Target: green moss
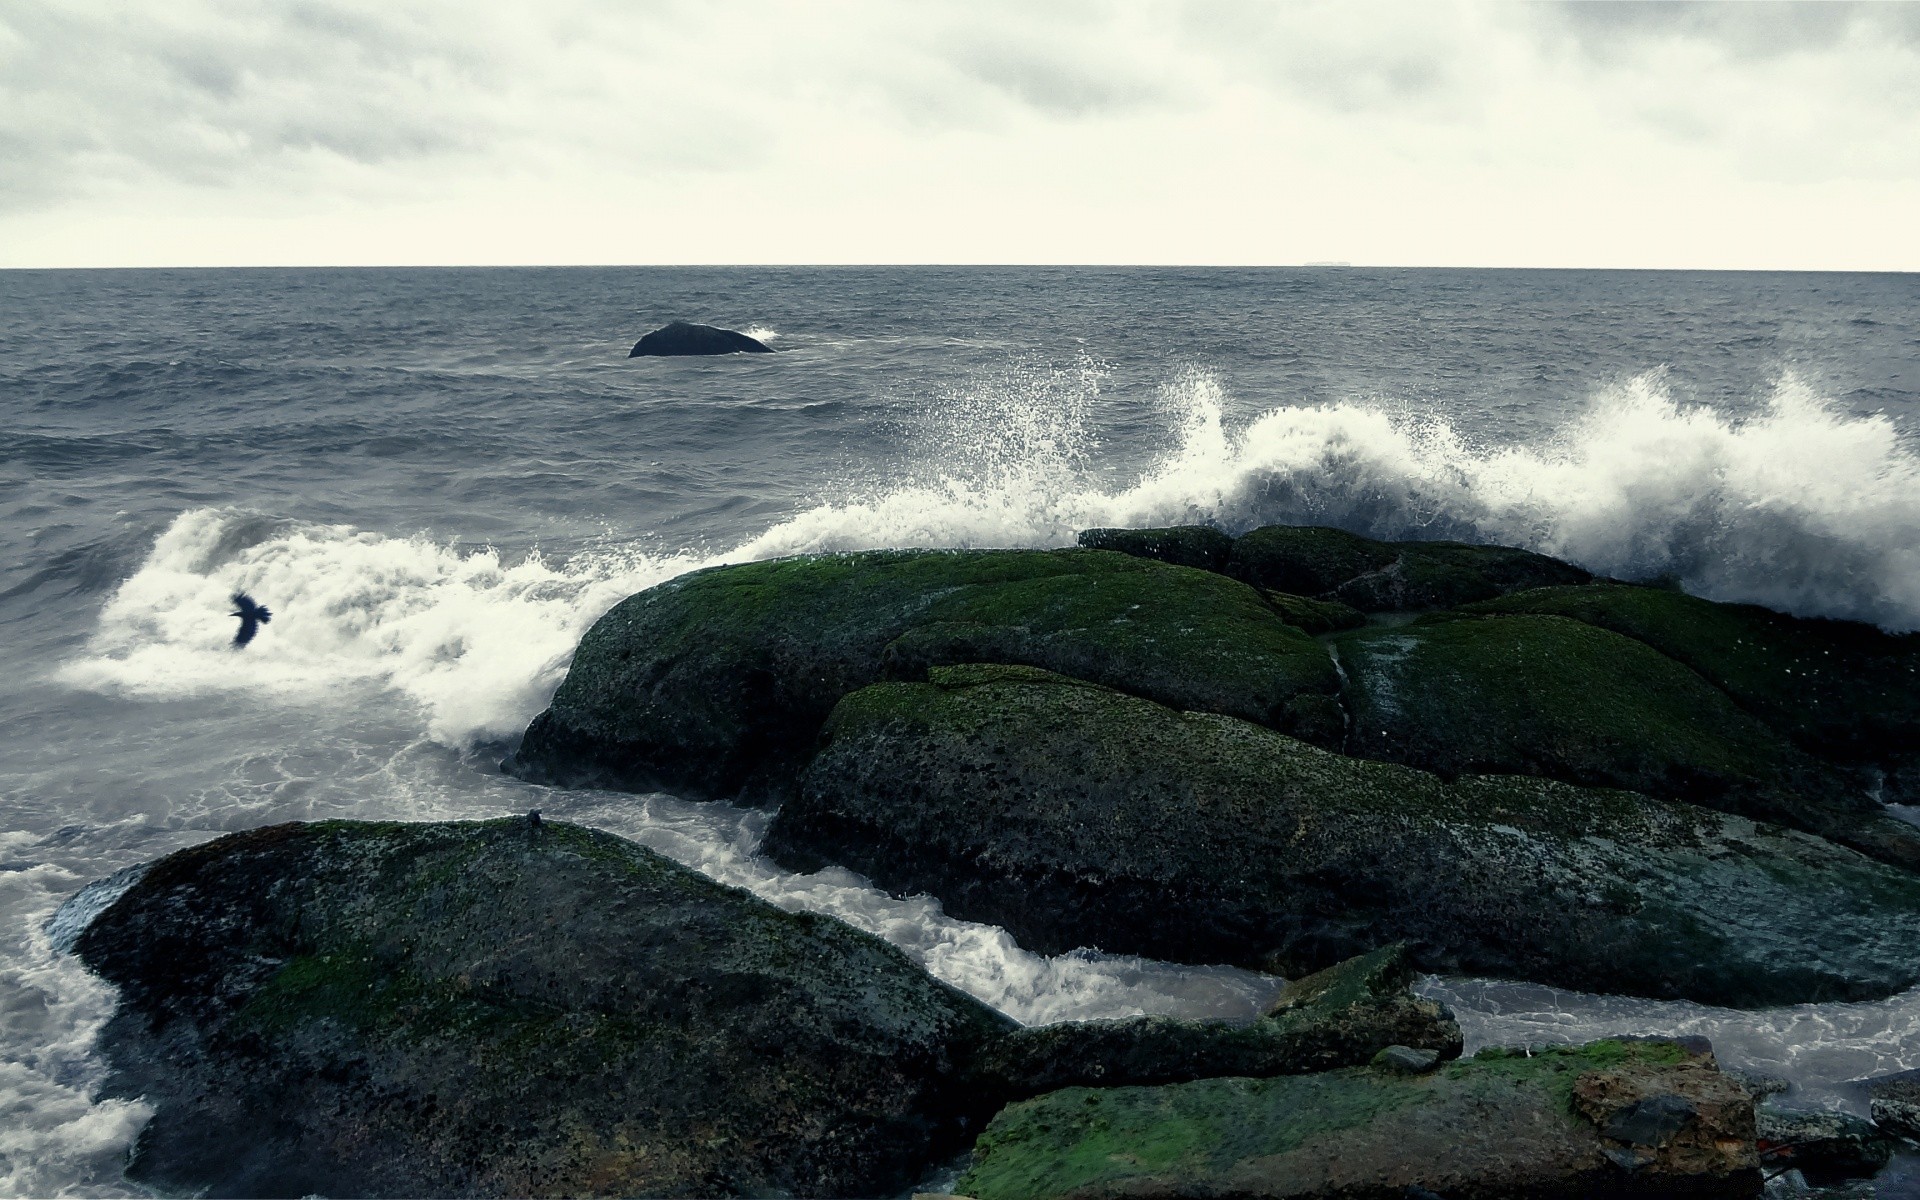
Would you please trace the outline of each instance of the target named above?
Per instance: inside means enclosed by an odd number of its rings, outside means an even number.
[[[1180,526],[1148,529],[1092,529],[1081,531],[1076,539],[1083,548],[1108,550],[1176,565],[1218,572],[1224,569],[1233,551],[1234,540],[1224,532],[1208,526]]]
[[[1262,594],[1287,623],[1311,635],[1316,636],[1358,628],[1366,623],[1365,614],[1340,601],[1318,600],[1282,592],[1268,590]]]
[[[1450,777],[1470,773],[1530,774],[1684,800],[1825,832],[1834,827],[1834,815],[1859,808],[1842,780],[1749,714],[1698,675],[1633,638],[1555,615],[1517,615],[1424,622],[1399,628],[1360,630],[1334,640],[1348,678],[1345,699],[1353,718],[1347,752],[1422,767]]]
[[[1553,613],[1636,639],[1700,674],[1752,714],[1809,749],[1836,756],[1867,759],[1920,743],[1920,634],[1891,635],[1867,625],[1840,621],[1799,619],[1751,605],[1720,604],[1666,589],[1610,584],[1529,590],[1471,606],[1472,613]]]
[[[1516,548],[1433,541],[1380,542],[1333,528],[1272,526],[1250,532],[1236,541],[1228,572],[1257,586],[1288,593],[1339,601],[1365,613],[1447,608],[1525,588],[1587,582],[1588,573],[1563,562]]]

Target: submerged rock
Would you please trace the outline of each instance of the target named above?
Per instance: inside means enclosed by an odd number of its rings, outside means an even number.
[[[742,352],[755,353],[772,353],[772,348],[746,334],[704,324],[676,321],[641,337],[627,357],[658,356],[710,356]]]
[[[1221,576],[1103,551],[876,552],[788,559],[716,568],[681,577],[620,602],[587,632],[549,709],[532,723],[509,769],[536,782],[642,790],[663,787],[707,797],[779,798],[789,792],[825,718],[842,695],[882,679],[921,679],[930,665],[976,661],[1030,664],[1121,688],[1180,708],[1227,713],[1334,744],[1342,734],[1336,669],[1325,648],[1279,618],[1253,589]]]
[[[1448,777],[1469,773],[1528,773],[1586,785],[1624,788],[1786,824],[1910,867],[1920,865],[1920,829],[1886,817],[1850,776],[1811,756],[1687,667],[1633,638],[1558,615],[1434,617],[1401,627],[1364,629],[1334,641],[1348,683],[1342,694],[1352,718],[1347,753],[1420,767]]]
[[[1184,712],[1027,667],[968,666],[932,669],[929,684],[879,684],[848,695],[833,712],[798,794],[774,819],[764,850],[795,870],[840,862],[895,890],[931,892],[956,916],[1004,925],[1029,948],[1056,953],[1082,946],[1184,961],[1268,964],[1290,974],[1403,939],[1420,968],[1740,1006],[1885,996],[1920,979],[1920,879],[1809,836],[1694,807],[1521,776],[1467,776],[1449,784],[1426,772],[1332,754],[1232,717]]]
[[[1591,573],[1558,560],[1516,548],[1447,542],[1380,542],[1331,527],[1267,526],[1236,538],[1226,572],[1257,586],[1286,593],[1337,600],[1366,613],[1449,608],[1523,589],[1589,582]]]
[[[893,947],[830,918],[784,911],[613,836],[546,820],[461,823],[284,825],[227,837],[161,860],[81,934],[76,948],[89,967],[121,987],[122,1007],[101,1035],[113,1095],[142,1096],[157,1109],[129,1168],[134,1181],[164,1192],[217,1195],[870,1195],[894,1193],[963,1145],[1001,1104],[1073,1083],[1160,1083],[1220,1072],[1258,1076],[1362,1063],[1393,1041],[1458,1054],[1460,1031],[1443,1007],[1410,994],[1406,969],[1391,949],[1292,986],[1274,1013],[1250,1024],[1146,1018],[1026,1029],[928,976]]]
[[[1716,1069],[1712,1057],[1673,1043],[1605,1041],[1530,1055],[1492,1050],[1423,1075],[1361,1069],[1261,1080],[1223,1078],[1155,1088],[1067,1089],[1011,1106],[996,1116],[976,1144],[972,1165],[953,1191],[983,1200],[1131,1197],[1401,1197],[1424,1193],[1455,1197],[1587,1197],[1605,1195],[1753,1196],[1760,1188],[1751,1098]]]

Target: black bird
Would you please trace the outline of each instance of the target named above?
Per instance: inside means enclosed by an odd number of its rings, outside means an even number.
[[[237,609],[231,615],[240,619],[241,623],[232,644],[237,647],[244,647],[255,637],[259,626],[271,622],[271,611],[258,604],[245,592],[235,592],[231,598]]]

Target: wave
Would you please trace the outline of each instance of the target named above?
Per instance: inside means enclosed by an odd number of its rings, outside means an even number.
[[[510,563],[498,553],[214,508],[181,513],[107,603],[88,649],[60,675],[75,686],[161,697],[234,690],[323,697],[354,682],[394,688],[422,708],[430,737],[455,746],[514,736],[546,702],[583,630],[623,596],[697,567],[800,553],[887,547],[1061,546],[1086,526],[1209,522],[1235,532],[1274,522],[1333,525],[1380,538],[1452,538],[1526,546],[1622,578],[1674,577],[1696,594],[1808,615],[1861,619],[1898,631],[1920,627],[1920,461],[1888,417],[1846,415],[1793,379],[1783,380],[1762,410],[1743,418],[1676,403],[1657,372],[1604,391],[1554,438],[1532,446],[1477,446],[1446,423],[1356,402],[1271,409],[1237,430],[1226,423],[1229,399],[1215,376],[1192,372],[1165,388],[1161,418],[1168,452],[1123,487],[1099,482],[1099,370],[1085,363],[1065,370],[1020,368],[999,372],[941,406],[921,452],[894,478],[805,510],[722,553],[653,554],[614,547],[555,564],[535,555]],[[275,624],[244,653],[231,653],[227,596],[246,589],[276,610]]]

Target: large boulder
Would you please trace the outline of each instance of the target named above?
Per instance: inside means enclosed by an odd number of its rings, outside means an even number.
[[[1211,526],[1194,525],[1143,529],[1099,528],[1081,531],[1077,536],[1077,543],[1084,548],[1109,550],[1177,565],[1219,572],[1225,569],[1234,548],[1234,538]]]
[[[1920,829],[1886,816],[1850,775],[1816,759],[1741,707],[1694,671],[1636,639],[1566,617],[1528,614],[1471,618],[1426,619],[1408,626],[1360,629],[1333,642],[1348,682],[1342,694],[1352,719],[1345,749],[1350,754],[1411,765],[1445,775],[1501,773],[1539,775],[1592,786],[1618,787],[1740,813],[1815,833],[1910,867],[1920,865]]]
[[[1591,573],[1558,560],[1516,548],[1437,541],[1381,542],[1334,528],[1299,526],[1267,526],[1238,537],[1225,571],[1258,587],[1286,593],[1337,600],[1365,612],[1441,609],[1496,597],[1522,589],[1589,582]]]
[[[680,577],[620,602],[587,632],[549,709],[532,723],[509,769],[538,782],[640,790],[667,787],[688,795],[779,799],[792,787],[824,719],[842,695],[882,679],[921,679],[930,665],[977,661],[1029,664],[1111,685],[1179,708],[1227,713],[1335,745],[1343,734],[1338,674],[1324,646],[1284,622],[1254,589],[1215,574],[1104,551],[875,552],[789,559],[716,568]]]
[[[1261,1080],[1222,1078],[1164,1087],[1070,1088],[1008,1107],[989,1124],[954,1191],[983,1200],[1089,1200],[1224,1196],[1388,1200],[1424,1195],[1473,1200],[1634,1195],[1752,1197],[1761,1187],[1751,1098],[1716,1068],[1710,1051],[1672,1042],[1615,1041],[1535,1052],[1489,1051],[1424,1075],[1361,1069]]]
[[[1522,776],[1467,776],[1448,783],[1427,772],[1333,754],[1233,717],[1185,712],[1027,667],[970,666],[933,669],[926,684],[879,684],[848,695],[832,713],[798,795],[774,819],[764,849],[791,868],[843,863],[893,890],[931,892],[956,916],[1004,925],[1027,946],[1052,953],[1085,946],[1183,961],[1269,964],[1292,974],[1402,939],[1422,969],[1534,980],[1589,990],[1751,1005],[1890,995],[1920,979],[1920,879],[1810,836],[1691,806]]]
[[[676,321],[641,337],[627,357],[660,356],[711,356],[743,352],[752,353],[770,353],[773,349],[749,335],[704,324]]]
[[[1920,804],[1920,634],[1893,634],[1856,622],[1798,618],[1756,606],[1718,603],[1659,588],[1599,583],[1522,592],[1471,606],[1474,612],[1551,614],[1579,620],[1639,640],[1698,673],[1763,722],[1815,753],[1878,772],[1888,800]]]
[[[1024,1028],[927,976],[890,945],[829,918],[784,911],[618,838],[559,823],[510,820],[471,823],[286,825],[230,836],[161,860],[78,936],[77,953],[122,992],[122,1007],[101,1036],[114,1095],[144,1097],[157,1113],[135,1150],[130,1177],[161,1192],[208,1195],[873,1195],[894,1193],[961,1146],[1001,1104],[1069,1084],[1171,1082],[1216,1073],[1256,1076],[1361,1064],[1394,1042],[1457,1055],[1461,1032],[1441,1006],[1411,995],[1405,965],[1389,950],[1294,984],[1271,1015],[1247,1024],[1150,1018]]]

